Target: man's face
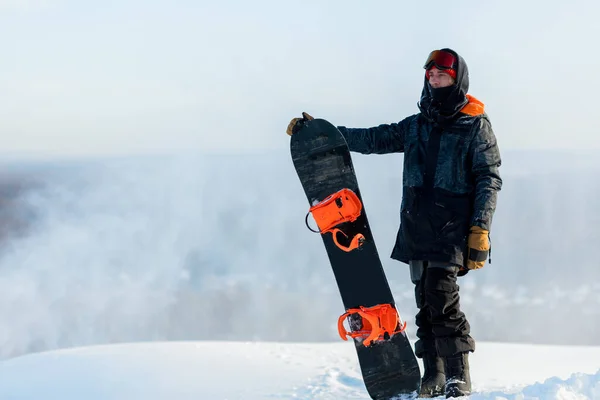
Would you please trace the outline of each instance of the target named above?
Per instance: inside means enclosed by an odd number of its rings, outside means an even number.
[[[454,83],[454,79],[447,73],[433,66],[429,71],[429,82],[432,88],[441,88],[450,86]]]

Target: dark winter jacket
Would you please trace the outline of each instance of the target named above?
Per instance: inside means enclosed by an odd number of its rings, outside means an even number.
[[[499,151],[489,118],[483,111],[483,104],[468,94],[468,71],[465,61],[458,54],[457,81],[450,88],[432,89],[426,78],[419,106],[421,112],[396,123],[365,129],[338,127],[347,140],[350,150],[366,154],[404,153],[403,190],[399,232],[391,257],[404,262],[411,260],[425,260],[447,262],[458,265],[465,265],[468,229],[474,225],[490,230],[498,193],[502,184],[498,169],[501,163]]]

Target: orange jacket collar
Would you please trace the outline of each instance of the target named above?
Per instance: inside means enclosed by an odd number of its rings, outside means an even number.
[[[466,95],[468,102],[461,110],[462,113],[472,116],[480,115],[484,113],[484,103],[477,99],[473,96],[469,94]]]

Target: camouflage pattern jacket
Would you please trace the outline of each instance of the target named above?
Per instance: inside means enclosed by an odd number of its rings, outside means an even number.
[[[400,214],[400,227],[391,257],[406,263],[410,260],[424,260],[446,262],[461,266],[466,262],[467,237],[470,226],[478,226],[490,231],[498,193],[503,183],[498,173],[501,161],[496,139],[482,103],[466,93],[468,89],[468,70],[460,55],[456,82],[449,96],[447,90],[443,98],[447,102],[436,100],[436,96],[426,79],[419,107],[421,112],[396,123],[365,129],[338,127],[347,140],[350,150],[364,154],[404,153],[403,176],[403,195]]]

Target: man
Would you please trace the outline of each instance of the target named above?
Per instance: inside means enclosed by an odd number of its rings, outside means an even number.
[[[391,257],[409,265],[419,311],[416,318],[418,340],[415,346],[416,356],[423,358],[424,370],[420,397],[433,397],[445,394],[447,398],[468,395],[471,391],[468,354],[475,350],[475,343],[471,336],[469,323],[460,308],[457,278],[470,270],[482,268],[490,250],[489,234],[497,198],[502,182],[498,172],[501,162],[499,151],[489,118],[484,112],[484,104],[467,93],[469,85],[468,70],[464,59],[452,49],[434,50],[426,60],[424,86],[418,105],[420,112],[399,122],[366,129],[339,127],[351,151],[368,154],[404,153],[403,194],[399,232]],[[304,120],[313,118],[304,112],[303,118],[293,118],[286,133],[293,134]]]

